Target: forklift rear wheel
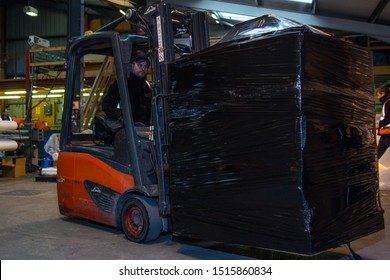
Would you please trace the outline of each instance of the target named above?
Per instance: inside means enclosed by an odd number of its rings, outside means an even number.
[[[124,205],[121,217],[123,230],[127,238],[131,241],[139,243],[148,242],[157,239],[161,233],[162,223],[161,217],[159,215],[157,201],[150,198],[138,197],[128,199]]]

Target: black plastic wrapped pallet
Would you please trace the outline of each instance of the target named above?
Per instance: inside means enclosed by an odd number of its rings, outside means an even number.
[[[383,213],[379,201],[378,176],[374,127],[375,112],[374,108],[371,57],[367,51],[349,42],[312,32],[306,26],[253,39],[221,43],[172,64],[170,68],[172,92],[168,98],[169,118],[171,183],[170,188],[174,236],[178,236],[240,244],[309,255],[329,249],[384,229]]]

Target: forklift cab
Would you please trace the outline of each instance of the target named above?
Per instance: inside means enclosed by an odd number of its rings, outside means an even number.
[[[122,36],[116,32],[106,31],[79,38],[73,42],[68,52],[68,68],[61,138],[61,151],[69,151],[88,152],[104,158],[109,165],[116,166],[119,162],[121,172],[131,173],[129,167],[133,170],[141,168],[135,166],[138,161],[136,156],[130,156],[125,160],[125,155],[130,155],[130,150],[137,154],[138,147],[131,145],[132,140],[138,139],[141,135],[145,135],[150,128],[144,128],[145,132],[137,135],[133,121],[127,83],[127,78],[129,71],[128,61],[134,44],[141,44],[147,42],[145,37],[130,35]],[[107,93],[109,86],[117,80],[120,94],[120,103],[123,113],[123,123],[108,121],[102,114],[101,104],[104,97]],[[100,141],[108,143],[103,134],[107,135],[113,138],[117,138],[117,143],[112,139],[110,145],[102,145]],[[119,145],[122,141],[127,141],[126,145]]]
[[[121,35],[117,32],[105,31],[75,39],[68,51],[68,66],[63,112],[60,146],[61,151],[58,162],[58,177],[62,182],[58,183],[60,212],[66,215],[85,217],[100,222],[116,226],[120,225],[118,212],[121,204],[127,200],[126,196],[134,192],[149,197],[157,197],[156,163],[154,149],[151,139],[151,127],[135,127],[131,110],[127,81],[129,70],[129,59],[133,46],[146,43],[146,37],[131,35]],[[108,123],[106,119],[102,114],[101,103],[110,86],[115,80],[118,84],[120,95],[120,104],[123,114],[123,122],[119,123],[115,122]],[[112,138],[109,143],[101,143],[103,134]]]

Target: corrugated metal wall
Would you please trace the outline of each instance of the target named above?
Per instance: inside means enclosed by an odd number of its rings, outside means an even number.
[[[67,39],[67,11],[56,10],[43,7],[35,6],[38,10],[38,16],[34,18],[23,13],[23,5],[13,5],[8,7],[6,12],[7,24],[7,64],[6,75],[9,77],[20,77],[25,76],[25,56],[26,50],[30,48],[28,41],[29,35],[35,35],[50,41],[50,47],[65,46]]]

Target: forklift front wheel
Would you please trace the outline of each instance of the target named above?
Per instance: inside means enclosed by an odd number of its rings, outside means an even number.
[[[139,243],[148,242],[154,240],[158,238],[161,232],[162,224],[162,220],[159,214],[157,201],[150,198],[140,197],[128,199],[124,205],[121,216],[122,226],[124,232],[127,238],[131,241]]]

